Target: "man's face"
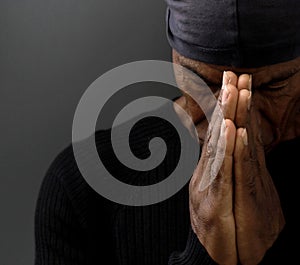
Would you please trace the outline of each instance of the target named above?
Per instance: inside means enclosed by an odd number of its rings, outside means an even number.
[[[221,88],[223,71],[232,71],[238,75],[243,74],[252,74],[252,108],[256,108],[259,114],[261,130],[261,136],[266,150],[271,150],[274,146],[280,142],[296,138],[300,136],[300,57],[291,61],[273,65],[256,68],[238,68],[214,65],[204,63],[186,58],[173,51],[173,61],[191,70],[201,77],[208,85],[217,97]],[[207,126],[207,122],[202,111],[198,106],[186,93],[180,103],[192,117],[194,122],[197,126],[199,137],[203,140]],[[178,79],[179,85],[183,91],[187,91],[186,85]]]

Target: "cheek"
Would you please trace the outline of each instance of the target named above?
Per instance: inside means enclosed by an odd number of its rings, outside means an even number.
[[[262,140],[265,146],[269,146],[277,142],[279,137],[278,132],[278,131],[274,125],[267,119],[265,115],[261,115],[260,119],[261,131]]]
[[[286,117],[284,117],[287,122],[286,121],[285,131],[283,136],[284,140],[288,140],[293,139],[297,137],[300,137],[300,84],[300,76],[299,74],[290,80],[291,92],[291,96],[293,99],[293,101],[289,103],[290,109],[289,113],[286,114]]]
[[[300,137],[300,100],[298,103],[298,108],[295,116],[295,120],[296,134],[297,137]]]
[[[203,144],[206,136],[206,134],[208,127],[208,122],[206,119],[202,121],[197,124],[196,123],[196,127],[200,144]]]
[[[262,140],[267,150],[271,148],[280,142],[285,130],[283,122],[285,120],[285,116],[287,108],[286,107],[289,102],[288,97],[277,97],[269,93],[260,93],[260,91],[256,91],[258,92],[253,96],[253,102],[252,106],[258,110],[258,117]]]
[[[294,106],[289,117],[287,121],[286,130],[283,136],[283,140],[290,140],[295,138],[300,137],[300,100],[298,100]]]
[[[268,90],[256,90],[253,94],[253,106],[258,110],[261,121],[261,135],[265,144],[266,149],[270,149],[280,142],[293,139],[300,136],[300,72],[289,79],[287,86],[280,89]]]
[[[205,91],[201,91],[197,94],[197,98],[193,98],[187,94],[183,92],[184,93],[185,101],[185,109],[192,118],[192,119],[196,125],[202,121],[207,118],[210,118],[217,103],[217,98],[219,95],[219,91],[218,91],[214,94],[215,96],[215,100],[212,100],[212,95],[210,91],[208,94],[207,89]],[[210,116],[206,118],[205,113]]]

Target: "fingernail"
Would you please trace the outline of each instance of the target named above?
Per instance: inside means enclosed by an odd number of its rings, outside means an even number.
[[[222,91],[222,104],[224,105],[226,102],[229,95],[229,91],[227,85],[224,85],[224,87]]]
[[[248,99],[248,103],[247,107],[248,111],[250,110],[251,106],[252,89],[252,76],[250,73],[249,77],[248,86],[249,94]]]
[[[251,106],[252,90],[251,92],[250,90],[249,95],[247,100],[248,104],[247,106],[248,112],[250,110]]]
[[[228,83],[228,78],[227,73],[225,70],[223,73],[222,85],[222,89],[224,89],[225,85],[229,84]]]
[[[252,76],[250,73],[249,77],[248,86],[248,90],[251,91],[252,91]]]
[[[247,132],[246,128],[244,128],[241,135],[244,145],[247,146],[248,144],[248,139]]]
[[[225,133],[226,129],[227,131],[227,126],[225,121],[223,118],[220,132],[220,137],[224,137]]]
[[[221,103],[224,105],[227,99],[229,94],[227,84],[228,86],[228,84],[230,80],[229,79],[226,71],[224,71],[223,74],[222,89],[221,87],[222,91],[222,96]]]
[[[230,84],[231,80],[228,76],[227,72],[225,70],[223,73],[222,88],[223,89],[224,89],[226,85]]]

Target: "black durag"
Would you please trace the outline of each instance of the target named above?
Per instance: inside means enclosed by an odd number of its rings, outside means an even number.
[[[166,0],[167,4],[167,32],[169,43],[177,52],[186,57],[204,62],[213,64],[240,67],[256,67],[278,63],[290,60],[300,56],[300,0]]]

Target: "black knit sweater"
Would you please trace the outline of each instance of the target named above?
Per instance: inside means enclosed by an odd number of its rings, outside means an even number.
[[[35,225],[35,238],[36,244],[35,265],[48,265],[52,264],[71,265],[95,264],[162,265],[172,264],[201,265],[215,264],[190,228],[188,202],[188,184],[184,187],[178,193],[167,200],[154,205],[141,207],[133,207],[116,204],[102,197],[89,186],[80,173],[75,161],[71,145],[58,155],[49,168],[41,186],[36,208]],[[290,262],[297,253],[293,248],[293,237],[298,241],[296,234],[300,231],[295,214],[298,210],[297,205],[297,185],[293,184],[300,174],[298,168],[299,156],[295,151],[300,150],[300,140],[296,139],[282,144],[267,157],[268,167],[279,193],[287,223],[279,238],[267,253],[262,264],[298,264],[298,262]],[[95,138],[101,160],[113,173],[116,177],[125,182],[137,185],[146,185],[162,180],[177,161],[175,154],[180,151],[180,145],[171,127],[160,119],[147,119],[136,128],[130,139],[132,148],[140,157],[147,156],[149,151],[145,146],[154,135],[162,137],[167,143],[169,156],[160,167],[145,174],[133,174],[118,162],[111,148],[110,139],[110,129],[97,132]]]

